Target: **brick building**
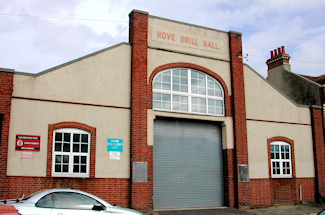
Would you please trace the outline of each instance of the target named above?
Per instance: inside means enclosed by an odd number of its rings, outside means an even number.
[[[0,179],[1,198],[16,198],[23,193],[29,194],[44,188],[68,187],[83,190],[99,196],[111,203],[140,210],[180,208],[201,208],[222,206],[237,207],[254,207],[285,203],[314,202],[321,196],[325,196],[324,165],[325,157],[322,106],[300,104],[275,87],[242,61],[242,48],[241,33],[233,31],[227,32],[152,16],[145,12],[135,10],[130,13],[130,24],[129,43],[122,43],[36,74],[23,73],[1,68],[0,79],[1,156]],[[269,72],[281,70],[290,62],[280,52],[272,55],[268,62]]]

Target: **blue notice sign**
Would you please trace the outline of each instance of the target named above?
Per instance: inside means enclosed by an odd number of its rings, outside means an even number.
[[[123,139],[114,139],[108,138],[107,149],[109,151],[122,152],[123,150]]]

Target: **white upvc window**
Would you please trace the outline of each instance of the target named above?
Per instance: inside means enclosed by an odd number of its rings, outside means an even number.
[[[291,150],[291,145],[288,143],[280,141],[275,141],[277,142],[272,142],[270,146],[271,148],[271,172],[272,178],[291,178],[292,176],[292,171]]]
[[[70,128],[66,129],[59,129],[54,131],[53,138],[53,145],[52,176],[57,177],[89,177],[90,155],[90,133],[83,130],[77,129]]]
[[[224,116],[224,92],[220,83],[212,77],[206,74],[196,70],[185,68],[176,68],[163,71],[157,74],[153,82],[153,108],[156,110],[173,111],[177,112],[192,113],[208,115],[213,115]]]

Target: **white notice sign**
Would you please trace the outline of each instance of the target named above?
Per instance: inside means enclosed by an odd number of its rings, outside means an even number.
[[[120,152],[112,151],[110,151],[110,159],[113,160],[120,160]]]

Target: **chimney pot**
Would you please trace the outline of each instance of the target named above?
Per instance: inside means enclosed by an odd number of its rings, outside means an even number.
[[[270,70],[277,67],[282,66],[286,69],[291,71],[289,61],[290,60],[290,56],[285,52],[285,47],[283,46],[281,46],[269,52],[271,53],[271,58],[267,60],[266,64],[268,65],[268,70]]]

